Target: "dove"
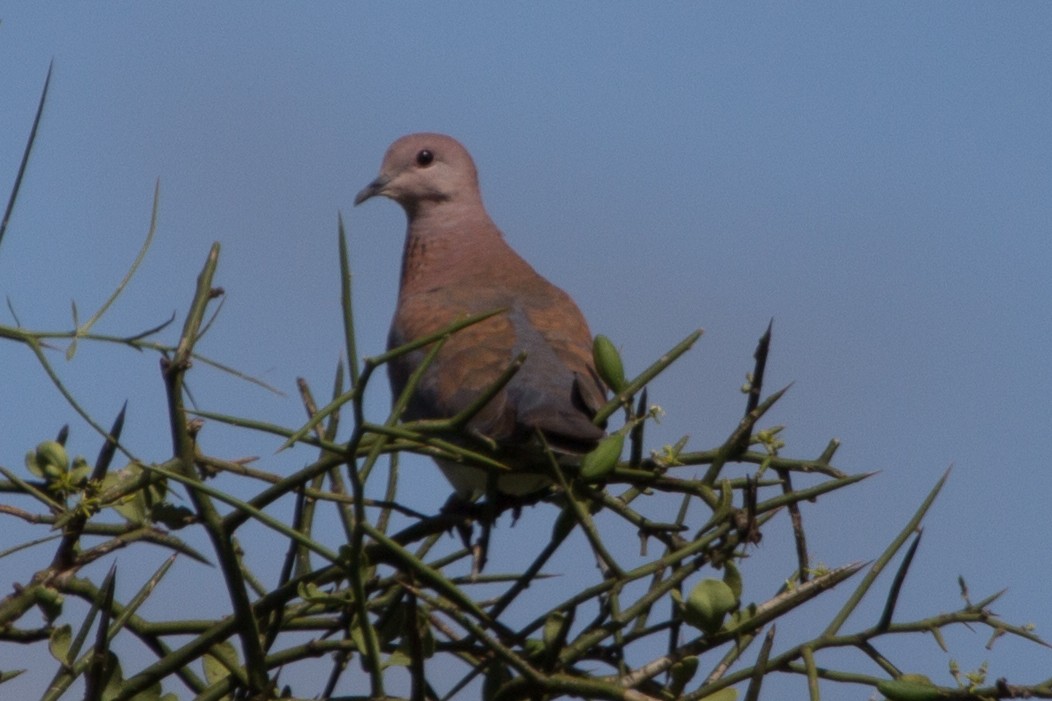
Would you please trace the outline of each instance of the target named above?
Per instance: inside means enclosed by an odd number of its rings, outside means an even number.
[[[467,316],[501,309],[499,314],[452,334],[417,383],[402,418],[408,420],[451,418],[474,403],[524,351],[526,359],[515,375],[468,423],[457,441],[474,449],[487,446],[491,455],[511,469],[496,479],[497,492],[520,496],[548,487],[545,442],[561,462],[571,463],[593,449],[606,432],[592,420],[606,400],[606,389],[595,368],[592,355],[592,336],[584,316],[569,295],[543,277],[509,245],[483,205],[475,163],[465,147],[447,135],[420,132],[399,138],[387,150],[378,176],[355,196],[355,206],[379,195],[399,203],[408,217],[397,305],[389,333],[388,350],[436,332]],[[436,462],[459,495],[469,499],[487,492],[488,470],[441,458]],[[393,395],[399,397],[429,351],[422,347],[392,360],[387,367]]]

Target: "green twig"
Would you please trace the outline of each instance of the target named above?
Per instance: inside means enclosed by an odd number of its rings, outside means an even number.
[[[184,382],[209,302],[217,295],[212,283],[218,263],[220,246],[217,242],[212,247],[197,281],[197,285],[178,345],[172,358],[162,365],[167,393],[174,455],[180,460],[178,478],[187,486],[190,498],[216,552],[218,563],[225,578],[244,654],[249,690],[261,694],[268,686],[268,682],[258,621],[252,613],[244,575],[229,533],[223,527],[223,520],[209,497],[211,490],[207,490],[196,474],[194,464],[195,444],[184,403]]]
[[[146,237],[142,246],[124,277],[110,296],[90,318],[82,325],[77,326],[73,340],[67,350],[67,360],[72,359],[75,352],[77,341],[82,335],[87,333],[117,299],[122,293],[144,259],[151,245],[156,231],[159,200],[159,179],[155,185],[150,221]]]

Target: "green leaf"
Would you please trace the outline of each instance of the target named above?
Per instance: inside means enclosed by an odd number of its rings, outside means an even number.
[[[407,653],[400,650],[395,650],[384,660],[382,667],[386,668],[391,667],[409,667],[412,661],[412,657]]]
[[[697,672],[699,665],[699,659],[695,656],[689,656],[673,664],[669,671],[670,681],[668,687],[668,691],[673,697],[677,697],[681,696],[686,684],[690,682]]]
[[[48,647],[51,654],[56,660],[65,665],[70,662],[67,658],[72,640],[72,631],[70,625],[66,624],[54,629],[49,636]]]
[[[554,611],[545,620],[542,631],[542,639],[546,648],[550,648],[561,640],[568,622],[568,617],[563,611]]]
[[[83,457],[79,456],[74,459],[72,470],[71,469],[69,482],[73,485],[79,487],[83,485],[92,472],[92,468]]]
[[[119,501],[109,505],[130,523],[138,525],[143,525],[147,523],[148,519],[147,517],[148,513],[144,498],[140,492],[129,496]]]
[[[111,701],[119,696],[124,684],[123,676],[119,660],[113,652],[107,650],[105,653],[105,660],[102,667],[103,673],[103,680],[101,696],[102,701]],[[149,697],[144,697],[140,698],[141,694],[134,697],[136,701],[149,701]]]
[[[622,452],[624,444],[624,436],[616,433],[604,438],[598,443],[597,447],[583,457],[580,467],[580,476],[587,481],[593,481],[601,479],[610,473],[616,465]]]
[[[688,597],[683,611],[685,620],[691,625],[696,627],[709,634],[717,632],[721,627],[725,616],[738,605],[738,600],[731,588],[723,580],[709,579],[704,579],[695,586]]]
[[[724,564],[724,573],[723,580],[730,588],[736,599],[740,600],[742,593],[743,585],[741,575],[739,570],[732,559],[728,559]]]
[[[143,490],[140,490],[126,495],[118,500],[106,503],[105,506],[112,508],[131,523],[139,525],[144,524],[148,521],[149,510]],[[103,493],[113,490],[118,490],[124,485],[131,483],[140,478],[143,469],[139,464],[132,463],[121,469],[109,472],[102,481],[101,489]]]
[[[229,676],[231,667],[239,666],[239,660],[236,649],[231,642],[225,641],[213,645],[209,651],[203,655],[202,660],[204,675],[209,684],[213,684]]]
[[[192,523],[195,517],[193,511],[183,506],[177,506],[167,502],[163,502],[155,505],[150,511],[150,519],[155,522],[160,523],[171,530],[178,530]]]

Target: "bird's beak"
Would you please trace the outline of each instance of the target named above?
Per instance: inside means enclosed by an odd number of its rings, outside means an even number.
[[[385,176],[380,176],[355,195],[354,203],[355,207],[368,199],[377,195],[383,194],[384,189],[391,179]]]

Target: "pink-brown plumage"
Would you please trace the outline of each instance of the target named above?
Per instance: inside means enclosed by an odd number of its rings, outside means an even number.
[[[591,421],[607,395],[592,362],[592,338],[585,319],[571,298],[540,275],[508,245],[483,207],[475,166],[467,150],[452,138],[438,134],[412,134],[394,142],[385,155],[380,175],[356,196],[355,204],[379,194],[401,203],[408,221],[398,302],[387,345],[390,349],[437,331],[464,316],[502,308],[505,312],[453,334],[418,383],[404,417],[408,419],[450,418],[468,406],[506,370],[520,352],[526,351],[526,362],[506,386],[468,423],[468,433],[485,436],[499,447],[495,456],[518,473],[500,476],[499,491],[524,494],[545,485],[543,455],[535,435],[539,430],[554,450],[567,457],[592,449],[604,432]],[[439,460],[440,468],[463,495],[484,490],[486,478],[482,470]],[[393,393],[398,396],[427,353],[420,349],[392,361],[388,367]]]

